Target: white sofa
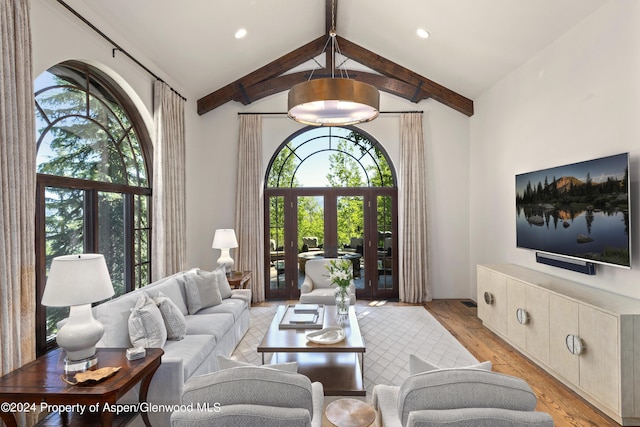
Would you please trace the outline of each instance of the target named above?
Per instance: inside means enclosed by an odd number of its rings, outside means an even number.
[[[327,266],[332,259],[323,258],[321,259],[313,259],[306,262],[305,271],[305,278],[301,286],[300,303],[335,305],[335,286],[329,281]],[[349,287],[351,292],[350,300],[350,304],[354,305],[356,301],[356,291],[353,279]]]
[[[104,325],[105,332],[97,347],[129,348],[133,346],[129,335],[129,319],[132,310],[143,292],[153,298],[160,292],[170,299],[182,313],[186,322],[186,333],[183,339],[177,340],[167,339],[163,346],[164,353],[161,364],[150,383],[147,399],[149,403],[169,405],[180,403],[185,383],[191,377],[218,371],[218,355],[229,357],[249,328],[251,296],[251,290],[226,290],[232,294],[218,304],[201,309],[194,314],[189,314],[189,299],[186,284],[187,280],[193,280],[193,275],[212,273],[196,269],[187,271],[178,273],[94,307],[94,317]],[[149,413],[153,426],[169,425],[170,412],[165,413]],[[120,403],[133,403],[138,401],[138,386],[120,399]]]

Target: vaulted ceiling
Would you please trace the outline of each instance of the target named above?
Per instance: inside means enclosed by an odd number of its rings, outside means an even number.
[[[348,60],[342,67],[350,70],[349,77],[372,84],[381,90],[414,102],[431,98],[467,115],[473,115],[473,99],[551,43],[608,0],[398,0],[393,2],[380,0],[339,0],[335,21],[341,52]],[[326,71],[317,70],[321,61],[311,59],[321,56],[331,21],[331,0],[235,0],[231,1],[191,0],[179,2],[171,0],[67,0],[66,2],[134,56],[148,59],[146,66],[162,76],[184,95],[198,100],[198,114],[204,114],[228,102],[250,103],[269,95],[286,90],[296,83],[307,80],[312,69],[316,78]],[[233,35],[240,27],[248,30],[245,39],[235,39]],[[431,33],[427,40],[415,36],[418,27]]]

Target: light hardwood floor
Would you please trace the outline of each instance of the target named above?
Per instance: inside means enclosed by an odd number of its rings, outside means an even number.
[[[493,370],[525,379],[536,393],[538,400],[537,410],[547,412],[553,417],[555,426],[559,427],[568,426],[581,426],[614,427],[620,425],[615,422],[518,352],[512,347],[483,326],[477,315],[477,308],[465,306],[462,300],[435,300],[425,304],[426,309],[469,351],[480,361],[491,360],[493,364]]]

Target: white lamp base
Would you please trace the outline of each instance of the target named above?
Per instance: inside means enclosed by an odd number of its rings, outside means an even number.
[[[83,372],[89,370],[98,365],[98,358],[96,354],[88,358],[81,360],[76,361],[70,360],[65,356],[64,363],[64,370],[65,374],[70,374],[78,372]]]
[[[94,318],[92,314],[91,304],[84,304],[86,305],[71,306],[68,319],[60,329],[59,329],[56,340],[60,348],[64,349],[67,356],[65,360],[65,372],[76,372],[89,369],[97,364],[96,347],[97,342],[102,338],[104,331],[103,325]]]
[[[230,249],[221,249],[221,256],[218,258],[217,262],[219,266],[220,266],[224,265],[226,274],[229,274],[232,270],[234,265],[234,261],[232,257],[230,255]]]

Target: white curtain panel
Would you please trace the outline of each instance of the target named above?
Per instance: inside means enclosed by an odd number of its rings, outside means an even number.
[[[423,135],[422,113],[403,113],[400,118],[400,149],[401,165],[400,169],[399,202],[400,215],[399,222],[399,294],[400,300],[410,303],[421,303],[432,299],[431,286],[429,282],[428,267],[427,198],[425,143]]]
[[[254,272],[250,282],[253,302],[261,302],[265,300],[264,283],[264,246],[263,241],[264,237],[263,190],[262,139],[262,123],[260,115],[240,115],[238,154],[237,183],[235,227],[238,243],[235,262],[238,270],[248,270]]]
[[[36,157],[34,97],[30,24],[30,0],[0,0],[0,183],[0,374],[5,374],[34,359],[35,353],[35,208]]]
[[[184,100],[165,83],[157,80],[154,85],[154,110],[155,138],[153,154],[153,191],[152,214],[152,280],[154,281],[180,271],[184,268],[186,257],[186,218],[185,195],[185,129]]]

